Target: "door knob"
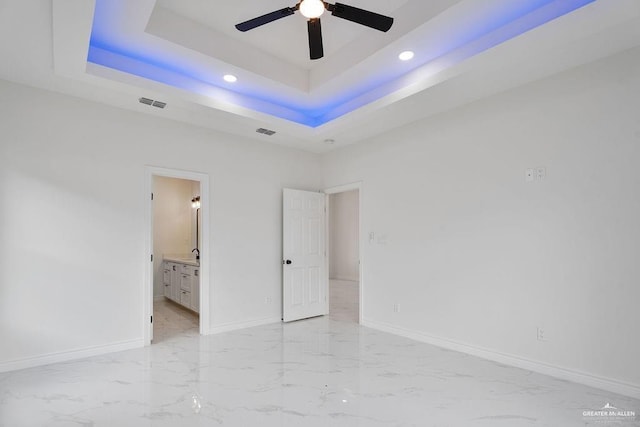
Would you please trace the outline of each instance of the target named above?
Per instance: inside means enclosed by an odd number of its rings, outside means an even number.
[[[292,264],[292,261],[290,260],[283,260],[283,264],[287,264],[288,265]]]

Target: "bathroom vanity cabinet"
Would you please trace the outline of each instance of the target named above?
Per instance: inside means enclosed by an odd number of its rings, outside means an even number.
[[[180,260],[169,259],[165,258],[163,262],[163,274],[164,296],[185,307],[199,313],[199,279],[199,267],[191,262],[180,262]]]

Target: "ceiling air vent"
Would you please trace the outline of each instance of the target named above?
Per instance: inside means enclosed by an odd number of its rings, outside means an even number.
[[[256,131],[257,133],[264,134],[268,136],[271,136],[275,134],[276,133],[275,131],[263,128],[258,128]]]
[[[148,98],[142,97],[138,99],[140,103],[151,106],[163,109],[164,108],[168,105],[164,102],[159,101],[150,99]]]

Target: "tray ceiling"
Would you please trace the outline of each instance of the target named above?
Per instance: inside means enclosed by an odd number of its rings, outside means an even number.
[[[395,17],[394,27],[386,34],[328,15],[322,17],[325,57],[317,61],[309,61],[305,19],[297,14],[242,34],[234,28],[235,23],[296,3],[285,0],[241,0],[222,2],[199,0],[55,0],[33,0],[40,5],[14,0],[3,3],[4,15],[16,18],[2,20],[2,53],[5,60],[0,77],[52,89],[128,109],[279,144],[320,152],[371,137],[402,125],[640,44],[640,4],[634,0],[433,0],[428,2],[409,0],[344,0],[349,4]],[[140,96],[168,103],[162,110],[137,103]],[[413,61],[399,61],[398,54],[406,49],[416,52]],[[18,49],[11,39],[29,40],[34,49]],[[257,127],[275,130],[275,135],[256,134]],[[222,80],[227,73],[238,77],[236,84]],[[53,46],[50,57],[42,52],[41,46]],[[52,28],[37,23],[46,22],[48,13]],[[336,142],[330,146],[323,143],[327,138]]]

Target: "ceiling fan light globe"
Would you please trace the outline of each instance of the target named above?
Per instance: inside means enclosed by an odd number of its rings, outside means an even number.
[[[300,13],[304,16],[309,19],[313,19],[318,18],[324,13],[325,7],[324,3],[320,0],[303,0],[300,5]]]

